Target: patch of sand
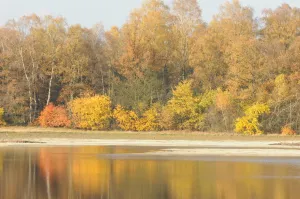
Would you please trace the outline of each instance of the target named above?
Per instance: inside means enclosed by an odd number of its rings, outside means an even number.
[[[269,141],[201,141],[179,140],[143,140],[121,139],[117,140],[101,139],[73,139],[51,138],[45,138],[35,139],[33,138],[29,140],[18,140],[17,142],[9,141],[0,143],[0,146],[5,147],[14,147],[19,146],[24,147],[28,146],[32,147],[51,146],[129,146],[166,147],[166,149],[144,153],[145,155],[166,156],[238,156],[259,156],[288,157],[300,157],[300,146],[295,146],[290,142],[285,144]]]
[[[270,149],[266,148],[262,149],[258,148],[252,149],[218,149],[210,148],[198,149],[194,148],[196,149],[168,149],[152,152],[147,153],[147,155],[160,156],[232,156],[263,157],[300,157],[300,150],[294,149],[280,148],[282,149]]]

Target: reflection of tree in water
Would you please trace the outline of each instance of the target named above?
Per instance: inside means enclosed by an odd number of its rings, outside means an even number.
[[[3,150],[0,152],[2,155],[2,171],[0,175],[0,198],[10,199],[17,198],[32,198],[34,183],[33,181],[34,177],[34,173],[35,169],[33,167],[32,160],[31,156],[28,156],[27,151],[18,149],[15,150],[13,149],[8,150]]]
[[[79,147],[74,150],[72,161],[72,168],[73,184],[78,196],[85,198],[86,195],[89,198],[108,198],[110,178],[110,160],[102,160],[96,157],[97,154],[107,153],[111,152],[109,148],[99,147]]]
[[[68,157],[69,152],[67,148],[41,148],[39,151],[38,157],[38,161],[39,171],[41,176],[44,180],[46,184],[46,188],[47,196],[48,199],[52,199],[53,198],[53,194],[57,192],[52,193],[55,186],[62,187],[60,186],[65,186],[65,184],[61,184],[59,183],[64,181],[67,173]]]
[[[3,152],[0,152],[0,177],[2,175],[3,169],[3,160],[4,156],[3,158]]]
[[[8,150],[0,152],[0,163],[3,162],[3,168],[0,174],[0,198],[11,199],[21,198],[28,199],[56,199],[75,198],[90,199],[94,198],[111,199],[183,199],[204,198],[245,199],[253,197],[258,199],[269,198],[279,199],[284,198],[297,199],[299,194],[298,189],[300,182],[294,179],[276,178],[262,178],[262,176],[296,176],[299,169],[288,165],[234,162],[172,161],[154,160],[102,159],[98,154],[105,154],[116,153],[120,154],[134,152],[133,148],[115,147],[75,147],[73,148],[52,148]]]

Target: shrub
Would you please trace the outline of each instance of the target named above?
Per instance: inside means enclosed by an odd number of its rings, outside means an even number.
[[[192,82],[190,81],[185,81],[181,83],[173,90],[173,96],[168,102],[165,108],[164,108],[162,116],[164,116],[167,118],[162,118],[164,123],[166,123],[162,125],[167,129],[183,130],[184,129],[194,129],[193,118],[195,117],[196,113],[197,104],[193,94],[192,87]]]
[[[4,120],[4,109],[2,108],[0,108],[0,126],[5,126],[6,124],[6,122]]]
[[[64,107],[60,106],[55,106],[51,103],[48,105],[47,105],[41,113],[39,118],[38,119],[40,126],[45,127],[69,127],[71,123],[68,117],[67,111]]]
[[[111,101],[109,97],[107,96],[95,96],[93,97],[88,97],[78,98],[74,100],[69,103],[69,107],[71,111],[72,115],[72,122],[77,128],[86,129],[97,130],[101,130],[108,129],[110,125],[111,113]]]
[[[281,134],[284,135],[296,135],[297,134],[296,131],[294,131],[291,127],[287,126],[284,126],[281,131]]]
[[[213,104],[215,92],[211,91],[207,92],[201,96],[194,96],[192,88],[192,81],[184,81],[178,85],[173,92],[173,97],[168,101],[167,105],[163,108],[162,115],[162,125],[165,129],[186,130],[199,130],[203,129],[204,125],[204,118],[205,120],[204,112],[207,108]]]
[[[250,135],[261,134],[263,134],[263,131],[259,129],[260,124],[259,122],[259,118],[261,115],[270,113],[270,109],[268,105],[262,104],[256,104],[252,106],[245,111],[245,116],[236,120],[235,127],[235,131],[239,133],[242,133]]]
[[[123,130],[127,131],[132,130],[130,131],[135,131],[137,130],[136,126],[138,119],[138,118],[137,114],[133,111],[125,110],[121,105],[117,105],[113,112],[113,116],[117,123],[118,127],[119,127]]]
[[[138,120],[136,126],[137,131],[156,131],[161,129],[160,122],[159,123],[160,117],[161,108],[158,104],[154,104],[152,107],[143,113],[143,117]]]

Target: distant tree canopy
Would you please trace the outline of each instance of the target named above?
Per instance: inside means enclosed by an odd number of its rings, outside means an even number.
[[[300,132],[300,50],[300,9],[284,4],[275,9],[265,9],[261,18],[254,18],[253,9],[242,5],[238,0],[224,3],[218,12],[208,24],[203,21],[201,15],[202,11],[196,0],[175,0],[170,8],[161,0],[145,0],[142,6],[131,13],[126,23],[121,28],[113,27],[107,32],[100,23],[89,29],[78,25],[69,26],[64,18],[60,17],[32,15],[9,21],[5,26],[0,27],[0,111],[0,125],[21,125],[34,123],[43,109],[47,113],[57,105],[67,124],[73,117],[81,118],[86,117],[80,110],[85,110],[87,114],[92,114],[93,107],[105,112],[94,115],[92,120],[78,121],[74,126],[93,129],[106,129],[110,127],[117,127],[126,130],[153,130],[170,129],[179,130],[183,129],[209,131],[244,131],[246,123],[257,121],[249,132],[280,132],[285,127],[296,132]],[[251,116],[243,112],[250,107],[254,107],[260,104],[268,106],[268,114]],[[104,117],[102,122],[94,119]],[[96,96],[89,99],[83,96]],[[103,111],[102,106],[110,108]]]

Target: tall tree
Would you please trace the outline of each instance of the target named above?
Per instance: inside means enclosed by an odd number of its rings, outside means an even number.
[[[13,46],[14,48],[14,52],[16,56],[17,64],[23,72],[23,76],[26,82],[28,95],[27,96],[28,101],[29,105],[28,117],[28,121],[31,122],[35,119],[37,112],[38,105],[37,98],[37,90],[39,86],[38,81],[38,75],[40,67],[38,63],[40,59],[40,54],[36,48],[37,43],[35,35],[31,34],[33,30],[38,29],[41,25],[41,19],[36,15],[32,15],[30,16],[23,16],[20,20],[16,21],[11,21],[7,24],[9,28],[18,32],[17,37]]]
[[[264,38],[269,41],[274,41],[274,40],[278,41],[282,44],[287,48],[290,46],[297,36],[299,36],[300,32],[300,9],[298,8],[293,8],[291,7],[287,4],[281,4],[283,5],[274,10],[268,9],[263,12],[264,16],[262,19],[264,26],[262,30],[262,33]]]
[[[172,13],[174,17],[173,24],[173,32],[174,36],[173,41],[177,44],[175,48],[173,57],[174,61],[174,65],[180,70],[180,76],[181,76],[179,80],[183,80],[187,78],[189,73],[190,67],[189,58],[191,50],[195,41],[193,37],[193,33],[200,27],[198,26],[203,26],[203,23],[201,17],[202,12],[198,4],[197,0],[174,0],[173,5]]]
[[[88,79],[87,81],[88,70],[87,70],[89,58],[87,54],[88,52],[86,42],[84,38],[85,30],[80,25],[77,25],[69,27],[65,41],[62,48],[60,49],[59,56],[59,71],[61,75],[60,79],[63,85],[62,90],[60,93],[60,100],[66,102],[73,99],[77,96],[79,96],[91,89],[87,83]]]
[[[119,61],[119,73],[125,78],[126,84],[124,84],[125,88],[121,87],[121,91],[127,90],[125,91],[132,96],[134,96],[131,104],[137,107],[139,103],[146,104],[150,103],[158,99],[162,98],[162,95],[166,95],[168,85],[165,85],[165,75],[159,76],[161,72],[166,72],[170,58],[170,50],[169,23],[170,16],[168,8],[161,0],[147,0],[140,9],[133,11],[128,21],[121,30],[121,40],[123,44],[121,54]]]

